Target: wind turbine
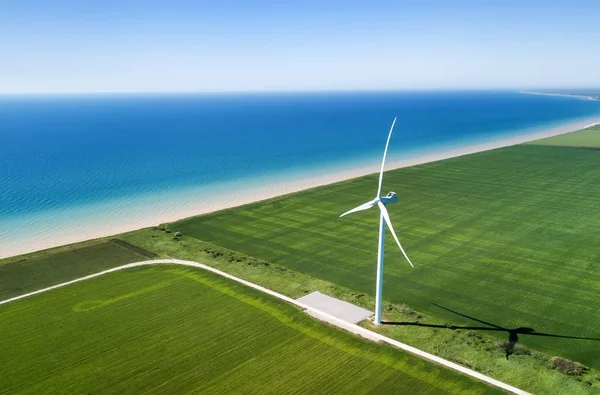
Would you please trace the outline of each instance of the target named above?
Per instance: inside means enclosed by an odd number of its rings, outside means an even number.
[[[385,196],[381,196],[382,183],[385,161],[390,140],[396,120],[395,117],[390,129],[385,148],[382,161],[377,192],[376,197],[372,200],[342,214],[340,217],[356,212],[369,209],[377,205],[380,210],[380,226],[378,246],[377,278],[376,289],[375,324],[381,324],[382,298],[382,289],[384,254],[384,240],[385,224],[389,228],[398,246],[410,265],[415,268],[401,245],[393,228],[386,205],[397,201],[397,196],[395,192],[390,192]]]

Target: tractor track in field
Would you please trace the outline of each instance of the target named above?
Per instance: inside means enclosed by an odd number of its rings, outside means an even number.
[[[292,304],[300,308],[313,317],[347,331],[372,341],[385,343],[450,369],[469,376],[514,394],[525,395],[529,393],[478,372],[442,358],[374,332],[355,324],[350,323],[284,295],[214,268],[210,266],[196,262],[176,259],[157,259],[130,263],[109,269],[73,280],[0,301],[0,306],[32,296],[111,273],[131,268],[157,264],[173,264],[199,268],[229,279],[265,293],[274,297]]]

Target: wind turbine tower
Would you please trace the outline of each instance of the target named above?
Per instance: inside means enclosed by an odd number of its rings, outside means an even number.
[[[391,136],[396,122],[396,118],[394,118],[388,136],[383,156],[380,173],[377,193],[374,199],[342,214],[340,217],[356,212],[369,209],[377,205],[380,210],[380,218],[378,248],[377,271],[376,291],[375,324],[381,325],[382,303],[382,297],[384,253],[384,240],[385,226],[387,225],[397,244],[406,259],[413,268],[415,268],[404,250],[393,228],[386,205],[398,201],[397,196],[395,192],[390,192],[385,196],[381,196],[382,183],[385,161]]]

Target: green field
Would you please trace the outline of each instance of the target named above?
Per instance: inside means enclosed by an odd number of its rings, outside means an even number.
[[[542,145],[576,147],[589,148],[600,148],[600,126],[594,127],[574,132],[560,135],[531,142],[530,144]]]
[[[385,306],[384,317],[397,324],[372,329],[535,393],[588,393],[599,390],[600,376],[594,369],[584,376],[568,376],[547,367],[551,356],[558,355],[585,363],[592,368],[600,368],[600,314],[597,309],[600,298],[600,237],[596,231],[600,224],[600,171],[600,150],[567,148],[573,145],[567,140],[562,148],[541,140],[539,144],[521,145],[385,173],[384,194],[389,188],[399,193],[399,202],[388,207],[401,239],[417,268],[411,269],[388,236],[384,292]],[[128,242],[100,240],[0,261],[0,298],[5,298],[129,262],[143,260],[159,255],[199,261],[296,298],[316,289],[367,308],[373,308],[378,213],[373,210],[339,219],[339,214],[373,197],[377,176],[369,176],[276,199],[227,210],[170,224],[170,229],[185,234],[180,241],[165,231],[146,229],[118,236]],[[507,360],[497,342],[507,341],[511,332],[518,333],[518,344],[538,351],[521,351]],[[588,130],[571,134],[586,147],[595,148]],[[65,371],[63,378],[77,376],[73,371]],[[83,332],[75,324],[70,334]],[[527,334],[525,328],[534,329],[538,335]],[[11,318],[17,321],[26,309]]]
[[[127,263],[145,260],[156,255],[115,240],[96,243],[82,243],[57,249],[51,251],[21,256],[0,260],[0,300],[6,299],[104,270],[105,269]]]
[[[132,269],[107,275],[0,306],[0,372],[0,393],[183,393],[191,392],[214,393],[460,393],[501,393],[494,389],[393,348],[368,342],[312,319],[293,306],[209,273],[193,269],[165,265]]]
[[[391,189],[399,193],[399,202],[388,207],[403,244],[417,267],[412,270],[395,248],[390,236],[387,240],[384,298],[395,303],[405,303],[414,309],[454,324],[477,327],[506,341],[508,330],[524,327],[552,336],[519,335],[519,342],[552,355],[559,355],[600,368],[600,341],[576,338],[600,339],[600,198],[600,151],[529,145],[522,145],[386,172],[383,193]],[[373,175],[268,201],[223,211],[175,223],[170,226],[186,235],[218,245],[370,295],[374,293],[378,213],[374,209],[338,219],[339,214],[372,198],[378,180]],[[504,329],[488,332],[487,322]]]

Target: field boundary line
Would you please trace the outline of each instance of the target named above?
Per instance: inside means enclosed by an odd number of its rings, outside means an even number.
[[[0,301],[0,305],[9,303],[32,296],[114,272],[131,268],[156,264],[174,264],[199,268],[232,280],[297,306],[304,310],[311,316],[372,341],[383,342],[438,364],[512,393],[520,395],[530,395],[529,393],[520,389],[458,364],[382,335],[346,321],[300,302],[292,298],[209,266],[198,262],[175,259],[157,259],[130,263],[109,269],[73,280]]]

